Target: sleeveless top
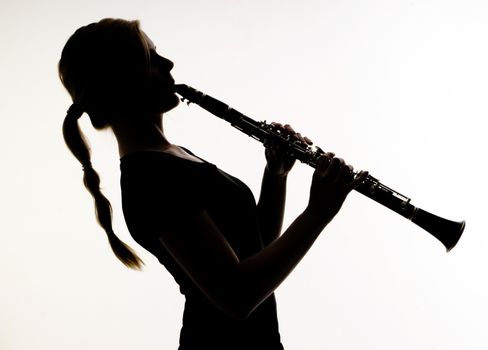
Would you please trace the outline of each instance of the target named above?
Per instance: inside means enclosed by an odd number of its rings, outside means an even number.
[[[228,174],[209,162],[199,163],[158,151],[143,151],[127,155],[121,158],[121,183],[123,212],[128,229],[134,240],[157,258],[173,276],[185,298],[185,304],[181,330],[179,350],[212,349],[238,350],[251,349],[282,350],[278,326],[275,296],[271,295],[256,308],[247,319],[241,320],[232,318],[215,307],[193,282],[158,239],[158,227],[164,226],[165,216],[171,215],[172,219],[185,220],[185,214],[195,209],[205,209],[232,247],[239,259],[243,259],[254,254],[264,248],[258,225],[256,202],[252,192],[242,181]]]

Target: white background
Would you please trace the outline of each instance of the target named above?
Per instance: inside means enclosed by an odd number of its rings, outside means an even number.
[[[344,207],[296,269],[277,291],[282,339],[286,349],[345,349],[448,350],[488,348],[488,295],[486,211],[486,127],[488,84],[488,5],[483,0],[395,0],[293,1],[289,0],[213,1],[40,1],[2,0],[0,14],[0,150],[1,154],[0,251],[0,350],[50,349],[177,349],[183,300],[173,279],[157,261],[129,238],[120,208],[119,161],[114,137],[108,132],[95,132],[84,115],[81,123],[92,145],[94,167],[101,173],[104,191],[113,203],[116,233],[139,252],[146,264],[142,273],[126,269],[111,253],[105,234],[94,220],[92,200],[82,184],[82,170],[62,141],[61,124],[71,100],[57,78],[57,63],[64,43],[76,28],[107,16],[139,20],[161,54],[175,61],[173,74],[178,82],[193,85],[255,119],[290,123],[325,149],[335,152],[359,169],[367,169],[384,183],[411,197],[415,205],[449,219],[467,221],[466,230],[457,247],[447,255],[443,246],[424,230],[357,193],[351,194]],[[182,105],[164,117],[168,137],[245,181],[258,196],[264,159],[262,146],[196,106]],[[312,168],[299,164],[290,176],[286,223],[291,222],[306,205]]]

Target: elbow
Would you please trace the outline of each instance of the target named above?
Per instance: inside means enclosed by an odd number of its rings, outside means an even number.
[[[237,286],[235,283],[233,286],[225,289],[218,298],[214,298],[212,301],[215,306],[228,316],[236,320],[246,320],[260,303],[257,299],[253,297],[253,294],[250,289],[245,286]]]
[[[233,318],[237,320],[245,320],[249,318],[253,312],[259,305],[261,302],[252,297],[252,294],[248,293],[245,293],[234,298],[234,302],[231,308],[228,309],[229,313],[228,314]]]
[[[246,320],[253,312],[272,292],[267,290],[254,278],[250,278],[250,275],[239,269],[237,269],[223,277],[221,276],[213,281],[216,283],[211,284],[211,288],[201,289],[213,305],[222,312],[233,319],[238,320]]]
[[[225,308],[221,308],[227,315],[233,319],[240,321],[247,320],[252,313],[254,309],[254,307],[248,307],[244,305],[246,304],[236,303],[235,305],[229,306]]]
[[[229,291],[225,292],[222,292],[219,297],[209,298],[213,305],[223,313],[229,317],[236,320],[244,320],[248,318],[253,311],[254,307],[250,306],[245,295],[242,295],[242,293],[236,293],[233,291]]]
[[[244,310],[240,310],[232,309],[233,310],[228,309],[224,310],[225,309],[221,309],[228,317],[234,320],[240,321],[244,321],[245,320],[249,317],[251,313]]]

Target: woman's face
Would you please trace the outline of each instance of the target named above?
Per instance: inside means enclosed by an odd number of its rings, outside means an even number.
[[[179,99],[174,90],[175,81],[170,72],[174,65],[172,61],[161,56],[156,51],[156,47],[150,38],[143,32],[143,37],[146,43],[150,53],[150,64],[148,82],[148,89],[147,93],[149,98],[148,103],[150,104],[149,108],[156,108],[158,112],[166,112],[176,107],[179,103]]]

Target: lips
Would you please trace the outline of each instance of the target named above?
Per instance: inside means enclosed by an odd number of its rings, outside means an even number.
[[[173,89],[175,84],[175,80],[172,78],[165,78],[167,79],[162,79],[161,82],[166,86],[168,86],[172,88]]]

